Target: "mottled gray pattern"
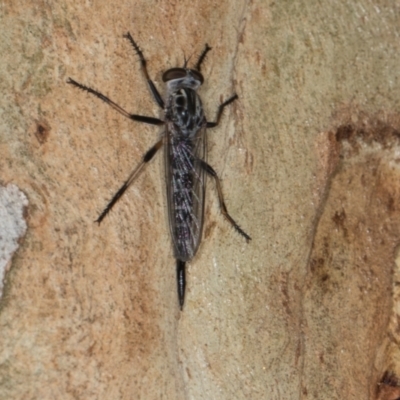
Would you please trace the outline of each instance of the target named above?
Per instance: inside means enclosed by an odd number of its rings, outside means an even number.
[[[191,82],[184,78],[179,86],[174,79],[174,84],[169,86],[170,91],[167,98],[166,113],[167,124],[165,160],[170,228],[173,241],[175,257],[183,261],[187,261],[193,258],[200,243],[203,221],[205,189],[205,173],[197,160],[205,158],[206,152],[205,119],[201,101],[194,88],[181,87]]]

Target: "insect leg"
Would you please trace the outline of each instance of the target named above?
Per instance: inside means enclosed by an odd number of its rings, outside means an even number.
[[[238,99],[237,93],[227,100],[221,104],[220,105],[218,109],[216,120],[215,122],[207,122],[206,128],[212,128],[217,126],[219,123],[223,111],[225,107],[237,99]]]
[[[148,163],[154,156],[161,147],[163,143],[163,139],[161,139],[146,152],[143,157],[139,165],[133,170],[128,178],[125,182],[117,192],[112,199],[107,205],[103,211],[95,222],[100,223],[109,212],[115,204],[121,197],[137,176],[142,169],[144,165]]]
[[[72,79],[68,77],[67,83],[75,86],[82,90],[86,91],[96,96],[109,105],[121,114],[126,117],[132,120],[154,125],[161,125],[165,122],[157,118],[132,114],[129,113],[107,97],[101,93],[91,88],[79,83]]]
[[[154,98],[160,107],[164,109],[164,102],[156,87],[153,82],[150,78],[147,69],[147,62],[143,55],[143,54],[139,47],[134,40],[129,32],[123,36],[125,37],[123,38],[127,38],[130,42],[139,58],[141,63],[141,68],[150,88],[151,91]]]
[[[199,73],[201,69],[201,65],[205,59],[205,58],[207,54],[212,48],[207,44],[206,43],[205,48],[201,54],[200,55],[195,67],[195,69],[199,71]]]
[[[184,302],[185,289],[186,285],[185,268],[185,262],[178,259],[177,260],[177,280],[178,298],[181,311],[182,311]]]
[[[201,166],[210,176],[214,178],[216,183],[218,194],[220,208],[223,215],[231,224],[239,234],[243,236],[248,243],[251,239],[251,237],[243,231],[240,227],[229,214],[226,207],[223,196],[220,180],[215,170],[208,164],[203,160],[198,160]]]

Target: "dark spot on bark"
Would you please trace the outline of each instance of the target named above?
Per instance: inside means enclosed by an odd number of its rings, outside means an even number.
[[[47,140],[50,132],[50,127],[46,120],[39,120],[41,121],[36,121],[36,126],[35,135],[40,144],[44,144]]]

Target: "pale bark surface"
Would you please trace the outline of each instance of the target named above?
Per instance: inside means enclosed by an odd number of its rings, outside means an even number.
[[[326,2],[236,1],[145,1],[109,2],[17,1],[0,3],[0,156],[0,184],[13,183],[28,196],[27,232],[8,268],[0,310],[0,399],[375,399],[395,399],[400,369],[397,305],[395,257],[400,237],[400,121],[397,113],[400,105],[400,8],[391,1]],[[121,37],[129,30],[145,52],[151,76],[162,91],[161,71],[182,64],[185,55],[193,60],[206,43],[213,47],[204,65],[205,85],[200,89],[208,118],[213,119],[219,102],[237,91],[240,99],[225,112],[220,126],[209,133],[210,153],[208,159],[223,180],[223,190],[230,213],[253,238],[249,245],[230,228],[219,212],[215,184],[209,180],[203,243],[195,259],[189,264],[186,304],[182,314],[177,305],[175,269],[167,224],[162,155],[152,162],[100,226],[93,221],[145,152],[158,138],[162,130],[127,120],[99,100],[66,84],[68,76],[97,89],[131,112],[158,117],[162,115],[150,95],[129,42]],[[378,386],[386,370],[391,375]]]

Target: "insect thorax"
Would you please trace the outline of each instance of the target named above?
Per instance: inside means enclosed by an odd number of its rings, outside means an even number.
[[[188,138],[194,137],[200,128],[204,127],[206,122],[200,97],[194,89],[185,87],[181,87],[173,91],[168,95],[166,110],[166,120],[172,122],[172,134]]]

